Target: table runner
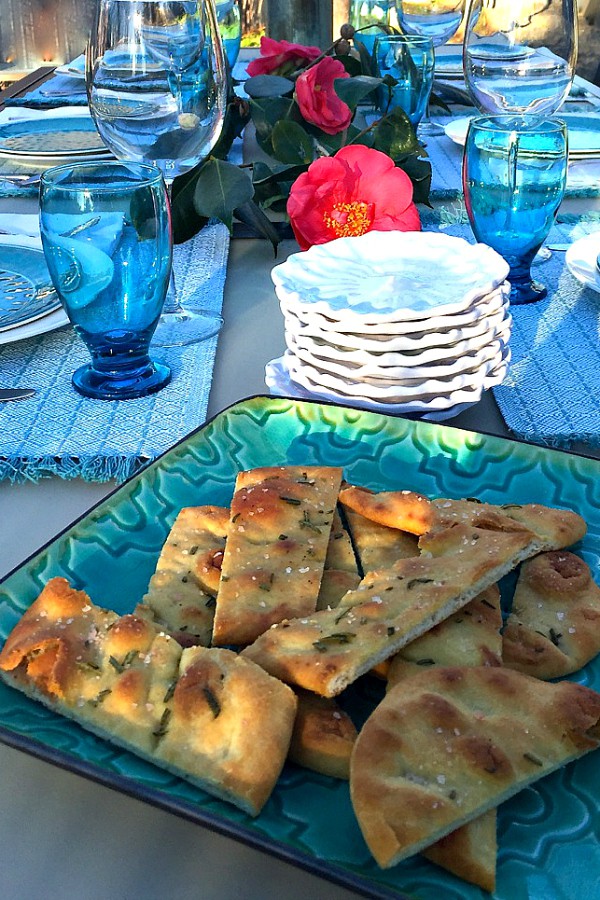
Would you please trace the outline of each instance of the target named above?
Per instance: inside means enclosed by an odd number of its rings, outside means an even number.
[[[515,436],[533,443],[556,447],[568,447],[576,442],[584,441],[593,447],[600,447],[600,294],[581,284],[566,268],[564,252],[553,251],[551,259],[533,267],[533,275],[548,288],[548,296],[542,301],[528,305],[512,307],[513,327],[510,342],[512,357],[507,377],[493,392],[507,426]],[[547,243],[570,243],[588,234],[598,232],[598,249],[600,253],[600,216],[592,214],[584,217],[562,216],[551,231]],[[463,207],[458,203],[435,214],[429,214],[423,218],[424,228],[432,228],[474,241]]]
[[[168,363],[172,369],[172,382],[158,393],[141,399],[122,401],[99,401],[82,397],[71,387],[71,376],[75,368],[89,361],[89,353],[69,326],[56,331],[23,341],[0,346],[0,386],[5,387],[27,386],[37,389],[37,395],[29,400],[0,404],[0,478],[15,482],[56,475],[66,478],[80,477],[88,481],[125,480],[146,462],[160,454],[205,420],[218,337],[181,348],[156,348],[151,355]],[[174,248],[175,277],[182,290],[183,302],[191,308],[207,308],[217,313],[221,310],[230,235],[223,224],[210,222],[193,240]]]

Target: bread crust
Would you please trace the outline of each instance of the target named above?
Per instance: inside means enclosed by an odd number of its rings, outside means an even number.
[[[545,683],[513,671],[494,667],[437,668],[413,676],[392,689],[372,714],[359,734],[352,756],[350,786],[353,806],[366,841],[378,864],[385,869],[419,851],[517,793],[520,789],[600,745],[600,695],[581,685],[569,682]]]
[[[541,554],[522,565],[514,596],[512,608],[503,633],[503,659],[506,666],[542,679],[556,678],[575,672],[600,653],[600,589],[592,579],[590,569],[581,557],[564,550]]]
[[[185,649],[146,620],[130,614],[121,617],[93,605],[85,592],[73,590],[63,578],[52,579],[9,635],[0,656],[0,674],[3,680],[101,737],[127,749],[256,816],[273,790],[288,751],[297,705],[293,692],[253,663],[225,650],[197,647]]]
[[[524,527],[508,532],[475,528],[469,525],[453,524],[449,528],[432,533],[421,540],[423,557],[399,560],[391,569],[369,574],[355,591],[349,592],[336,610],[323,610],[305,618],[286,621],[269,629],[242,652],[276,677],[324,696],[335,696],[371,668],[392,655],[458,610],[525,558],[538,552],[539,544]]]
[[[228,508],[209,506],[183,508],[177,516],[161,552],[146,595],[136,609],[136,614],[155,622],[168,631],[183,645],[198,643],[208,647],[211,643],[216,595],[219,587],[221,567],[229,520]]]
[[[293,616],[310,614],[316,607],[341,476],[341,469],[330,467],[293,467],[270,467],[239,473],[231,506],[231,515],[214,620],[213,644],[242,646],[250,643],[273,624]]]

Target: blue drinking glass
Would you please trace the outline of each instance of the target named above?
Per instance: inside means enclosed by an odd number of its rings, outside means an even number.
[[[218,24],[224,50],[230,69],[233,69],[239,54],[241,43],[242,31],[241,10],[238,0],[216,0],[216,11]]]
[[[160,171],[152,165],[128,162],[108,161],[70,164],[49,169],[42,175],[40,195],[40,220],[43,249],[52,281],[71,323],[88,348],[93,361],[75,371],[71,381],[80,394],[98,399],[130,399],[158,391],[170,380],[169,366],[149,359],[149,345],[161,312],[167,289],[172,257],[170,216],[165,185]]]
[[[383,78],[387,76],[397,83],[381,86],[378,90],[379,109],[384,113],[399,106],[407,115],[415,129],[426,111],[433,82],[434,66],[434,49],[432,39],[418,35],[381,35],[376,38],[374,48],[374,57],[377,76]]]
[[[378,36],[384,34],[387,28],[392,24],[391,19],[393,13],[395,23],[395,0],[351,0],[349,8],[349,23],[356,29],[363,29],[356,36],[355,40],[363,43],[370,56],[373,54],[375,41]]]
[[[499,115],[472,118],[468,131],[463,158],[463,187],[467,212],[475,237],[501,254],[510,265],[510,303],[521,304],[536,301],[546,296],[546,288],[532,280],[530,270],[533,259],[547,236],[563,197],[566,183],[568,146],[566,125],[558,119],[530,116]]]

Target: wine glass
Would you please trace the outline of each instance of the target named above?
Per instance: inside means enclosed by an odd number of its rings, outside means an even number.
[[[221,132],[226,109],[227,79],[225,59],[213,0],[99,0],[86,56],[86,80],[90,110],[98,130],[106,145],[120,159],[153,163],[161,170],[170,196],[174,178],[192,169],[209,155]],[[178,346],[200,341],[217,333],[222,325],[222,317],[209,312],[184,308],[178,298],[172,268],[169,288],[154,340],[156,346]]]
[[[492,8],[486,0],[470,0],[465,19],[465,33],[463,49],[463,65],[466,85],[475,106],[483,113],[496,114],[506,113],[552,115],[561,107],[571,88],[575,72],[578,47],[577,0],[548,0],[534,4],[529,0],[496,0]],[[552,257],[551,251],[542,246],[533,261],[539,265]]]
[[[498,114],[502,113],[553,115],[562,105],[570,90],[575,73],[578,45],[577,0],[546,0],[536,3],[526,0],[496,0],[493,7],[485,0],[470,0],[466,15],[463,61],[466,86],[476,107],[483,113]]]
[[[409,34],[420,34],[431,38],[434,48],[443,45],[458,31],[463,18],[464,0],[396,0],[397,15],[399,24],[403,32]],[[429,120],[428,110],[419,128],[420,133],[426,135],[433,135],[443,133],[443,128]]]

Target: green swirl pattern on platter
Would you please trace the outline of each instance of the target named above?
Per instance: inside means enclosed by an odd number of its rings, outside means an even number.
[[[94,602],[122,613],[131,611],[144,592],[162,544],[180,507],[204,503],[229,504],[238,470],[280,463],[343,465],[346,480],[377,489],[408,488],[433,496],[475,496],[490,502],[535,502],[573,509],[584,515],[590,530],[577,550],[600,578],[600,461],[423,422],[417,422],[346,408],[260,396],[232,406],[153,463],[4,580],[0,588],[0,637],[2,641],[49,578],[60,574],[90,594]],[[372,860],[353,816],[347,784],[288,765],[262,814],[255,820],[100,739],[0,684],[0,739],[238,838],[375,897],[412,897],[424,900],[481,900],[489,895],[454,878],[418,856],[382,872]],[[529,787],[499,809],[498,900],[567,900],[600,897],[600,756],[598,751]],[[366,678],[348,695],[347,707],[362,719],[376,701],[376,687]],[[574,678],[600,691],[600,661],[593,661]]]

